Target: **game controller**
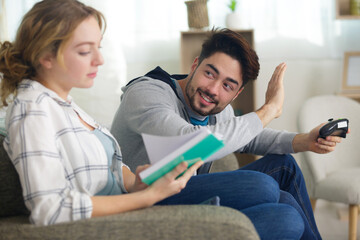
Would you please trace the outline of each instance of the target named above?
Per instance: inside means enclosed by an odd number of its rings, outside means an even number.
[[[339,136],[343,138],[346,138],[346,135],[348,131],[349,125],[349,120],[345,118],[341,118],[343,119],[339,119],[335,120],[331,119],[328,120],[329,122],[320,128],[319,133],[319,137],[324,139],[328,136]]]

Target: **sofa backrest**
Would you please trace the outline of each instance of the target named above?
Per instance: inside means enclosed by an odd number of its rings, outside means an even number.
[[[30,213],[25,206],[24,201],[22,194],[22,189],[20,183],[19,177],[11,161],[8,156],[8,155],[3,146],[4,136],[0,134],[0,207],[0,217],[5,217],[17,215],[27,215]]]

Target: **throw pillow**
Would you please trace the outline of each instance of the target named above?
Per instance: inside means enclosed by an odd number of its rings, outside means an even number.
[[[3,146],[4,136],[0,134],[0,197],[0,217],[5,217],[17,215],[28,215],[29,213],[28,209],[25,207],[24,200],[22,194],[22,189],[20,183],[19,177],[16,170],[8,156]]]

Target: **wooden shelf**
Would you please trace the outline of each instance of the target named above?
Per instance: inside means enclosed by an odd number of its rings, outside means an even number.
[[[181,32],[181,70],[183,74],[189,74],[191,66],[195,58],[200,55],[201,47],[203,42],[207,37],[210,31],[193,30]],[[249,81],[245,87],[243,91],[232,103],[236,116],[238,113],[245,114],[254,111],[256,106],[255,101],[255,81]],[[255,160],[255,155],[245,154],[236,154],[240,167]],[[234,30],[242,35],[248,42],[254,48],[254,33],[252,29],[248,30]]]
[[[360,15],[351,15],[350,12],[350,0],[336,0],[336,19],[343,20],[360,20]]]

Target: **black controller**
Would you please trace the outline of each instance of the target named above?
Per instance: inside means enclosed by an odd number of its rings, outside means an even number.
[[[348,131],[349,125],[349,120],[345,118],[341,118],[343,119],[339,119],[335,120],[331,119],[328,120],[329,122],[320,128],[319,133],[319,137],[324,139],[328,136],[339,136],[343,138],[346,138],[346,135]]]

